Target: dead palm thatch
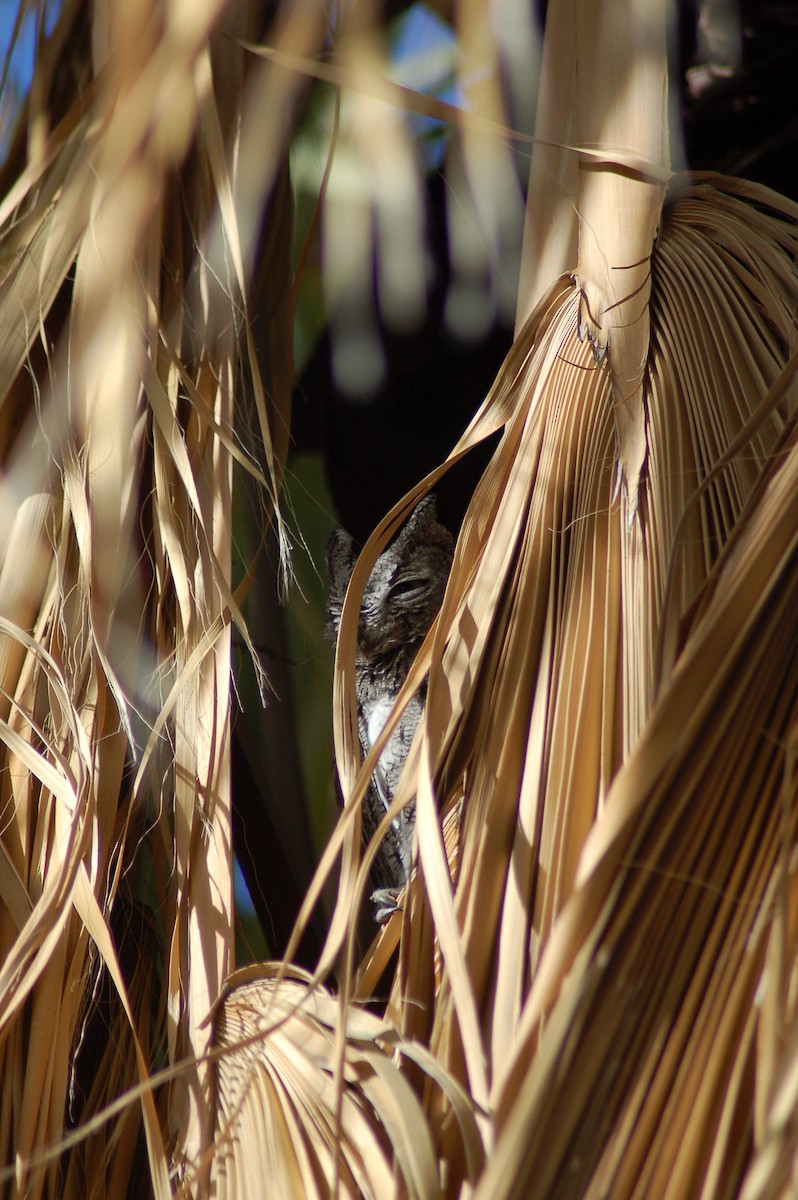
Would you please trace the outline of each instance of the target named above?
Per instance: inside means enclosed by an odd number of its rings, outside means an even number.
[[[23,1194],[120,1194],[145,1134],[150,1170],[137,1166],[144,1186],[168,1195],[170,1164],[199,1155],[206,1126],[202,1023],[232,964],[232,871],[229,782],[230,622],[239,611],[231,580],[231,467],[235,460],[258,477],[273,503],[285,450],[290,354],[272,353],[269,406],[254,353],[245,268],[259,230],[259,212],[240,201],[247,188],[272,192],[283,169],[285,121],[277,120],[271,158],[258,157],[259,179],[241,178],[235,150],[254,163],[255,112],[265,100],[290,105],[292,89],[245,67],[243,52],[225,35],[209,39],[223,9],[110,5],[98,10],[90,26],[81,6],[65,6],[52,45],[75,47],[77,78],[61,78],[71,64],[43,56],[29,97],[29,162],[15,179],[21,150],[11,150],[3,200],[2,393],[4,401],[3,796],[2,1156]],[[150,1087],[118,1121],[101,1125],[71,1153],[63,1180],[56,1152],[69,1118],[84,1122],[159,1065],[189,1062],[156,1103]],[[246,369],[265,455],[263,471],[241,445],[241,384]],[[275,276],[265,336],[286,347],[285,263]],[[262,17],[244,6],[228,14],[228,33],[259,37]],[[285,211],[275,204],[266,246],[285,247]],[[50,130],[47,88],[57,86],[58,123]],[[96,1008],[101,963],[113,984]],[[244,76],[235,89],[214,87],[214,79]]]
[[[380,199],[397,142],[369,14],[349,25],[337,68],[313,65],[328,30],[321,10],[289,4],[269,28],[264,56],[243,51],[267,31],[259,6],[100,6],[90,27],[79,5],[65,7],[30,96],[28,151],[11,150],[0,209],[3,465],[0,937],[0,1142],[9,1190],[32,1196],[215,1191],[225,1195],[390,1195],[786,1195],[794,1162],[796,584],[796,344],[798,210],[776,194],[722,177],[669,176],[662,11],[651,5],[591,5],[578,13],[564,2],[550,5],[539,132],[548,144],[534,161],[518,336],[489,396],[448,460],[387,516],[365,547],[351,584],[336,661],[336,749],[347,806],[301,920],[312,910],[325,870],[342,854],[339,898],[316,976],[271,966],[225,981],[234,964],[230,786],[230,622],[246,633],[231,570],[233,461],[257,479],[274,509],[286,450],[290,372],[284,150],[303,70],[350,84],[363,99],[354,124]],[[498,431],[501,439],[463,521],[444,605],[407,688],[429,671],[428,708],[395,805],[417,793],[418,865],[404,907],[357,965],[351,933],[368,866],[360,861],[358,808],[373,762],[359,763],[352,680],[357,598],[382,547],[420,495],[473,446]],[[466,173],[505,179],[494,91],[466,126]],[[261,304],[263,358],[256,357],[250,269],[266,196],[261,255],[270,268]],[[384,1020],[349,1002],[370,996],[398,943],[399,954]],[[263,456],[244,450],[251,393]],[[73,79],[57,53],[66,42],[85,49]],[[475,11],[462,24],[467,48],[483,36]],[[320,979],[339,964],[340,996],[325,993]],[[554,97],[573,71],[575,107]]]

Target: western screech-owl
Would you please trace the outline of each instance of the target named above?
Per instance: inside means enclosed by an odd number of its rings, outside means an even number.
[[[437,520],[435,496],[429,495],[420,502],[395,539],[377,559],[366,586],[361,605],[356,654],[356,685],[360,742],[364,756],[381,731],[423,639],[441,605],[453,555],[453,537]],[[381,755],[363,801],[362,824],[364,845],[371,839],[395,792],[426,699],[426,681],[411,699]],[[396,909],[396,897],[408,878],[416,807],[413,801],[394,819],[373,866],[375,920],[382,922]],[[352,538],[340,528],[331,535],[327,550],[326,563],[331,585],[328,606],[328,637],[337,640],[344,597],[357,555]]]

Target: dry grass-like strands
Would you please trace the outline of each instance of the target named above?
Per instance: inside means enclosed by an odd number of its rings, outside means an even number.
[[[67,5],[53,40],[92,48],[63,104],[66,113],[11,187],[17,150],[8,163],[2,213],[2,370],[5,535],[2,550],[2,918],[0,1155],[25,1196],[122,1194],[130,1186],[170,1196],[173,1167],[201,1152],[207,1128],[206,1017],[232,964],[233,912],[229,779],[230,621],[240,613],[231,589],[231,478],[234,459],[257,478],[274,503],[285,451],[289,381],[286,225],[277,215],[265,235],[264,256],[274,264],[266,340],[274,343],[268,407],[247,311],[247,277],[261,209],[239,204],[241,185],[230,130],[249,159],[255,128],[263,138],[263,115],[245,104],[270,93],[276,105],[273,160],[245,182],[260,206],[284,168],[284,104],[297,92],[264,67],[246,71],[245,53],[224,36],[209,40],[225,6],[107,4],[88,16]],[[150,1087],[117,1119],[94,1127],[90,1118],[150,1073],[158,1063],[184,1064],[156,1103]],[[238,445],[248,418],[239,397],[243,374],[249,378],[265,453],[265,474]],[[229,33],[260,37],[262,13],[243,5],[227,13]],[[57,1151],[69,1113],[93,1132],[71,1148],[62,1179]],[[127,1166],[141,1155],[142,1120],[150,1166],[129,1182]],[[46,81],[46,55],[31,93],[30,122]],[[136,948],[148,961],[130,955],[131,921],[144,908]],[[101,1052],[103,1021],[113,1039]],[[214,88],[214,74],[236,85]]]

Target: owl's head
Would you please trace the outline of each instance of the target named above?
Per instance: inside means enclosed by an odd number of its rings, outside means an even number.
[[[429,496],[421,501],[391,545],[380,555],[371,573],[362,601],[359,638],[361,649],[367,656],[380,655],[420,641],[428,631],[440,607],[452,561],[454,544],[451,533],[438,522],[435,497]]]

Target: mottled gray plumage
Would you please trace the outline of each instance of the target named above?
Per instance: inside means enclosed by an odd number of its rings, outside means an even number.
[[[421,501],[398,535],[377,560],[368,581],[361,606],[356,656],[356,687],[361,748],[365,756],[381,730],[421,644],[441,604],[452,560],[454,542],[448,530],[438,522],[434,495]],[[363,803],[363,843],[371,839],[397,789],[399,778],[425,703],[425,683],[411,699],[381,755]],[[415,806],[412,802],[395,818],[374,865],[376,920],[384,920],[395,907],[395,898],[409,875]],[[327,569],[331,585],[328,607],[328,634],[333,641],[337,638],[345,593],[358,554],[351,537],[340,528],[332,534],[327,551]]]

